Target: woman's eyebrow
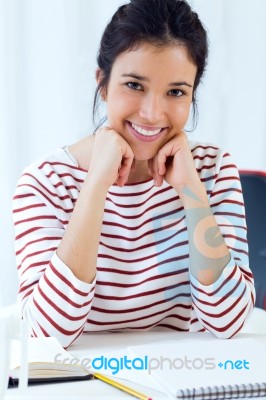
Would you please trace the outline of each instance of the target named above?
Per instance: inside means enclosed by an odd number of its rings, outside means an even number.
[[[149,81],[149,78],[133,73],[130,73],[126,74],[122,74],[122,77],[134,78],[141,81]]]
[[[149,82],[151,80],[147,77],[146,77],[139,75],[135,73],[130,73],[126,74],[122,74],[122,77],[131,78],[133,78],[137,80]],[[169,83],[169,86],[187,86],[191,88],[194,86],[190,84],[185,81],[181,81],[179,82],[175,82]]]
[[[187,86],[191,88],[194,86],[190,84],[185,81],[180,81],[182,82],[173,82],[168,85],[171,86]]]

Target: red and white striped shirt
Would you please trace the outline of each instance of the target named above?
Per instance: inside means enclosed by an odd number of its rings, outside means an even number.
[[[111,186],[107,194],[98,254],[96,279],[90,284],[80,281],[58,257],[56,251],[63,236],[87,172],[79,167],[66,149],[61,148],[47,157],[39,160],[27,167],[20,178],[14,196],[13,210],[16,238],[16,256],[20,285],[19,296],[22,306],[23,318],[27,320],[32,336],[56,336],[65,348],[72,343],[82,332],[125,330],[147,330],[154,327],[192,332],[206,330],[221,338],[229,338],[240,330],[254,305],[255,294],[252,274],[249,268],[244,206],[238,172],[229,155],[214,146],[190,142],[191,149],[199,176],[205,185],[212,210],[231,254],[231,259],[220,277],[214,284],[207,286],[200,284],[190,272],[188,236],[184,209],[175,190],[165,182],[161,187],[155,187],[152,180],[134,184],[128,184],[123,187]]]

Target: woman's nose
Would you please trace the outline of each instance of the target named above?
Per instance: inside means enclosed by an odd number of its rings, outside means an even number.
[[[164,114],[163,104],[163,100],[161,96],[150,94],[145,96],[142,100],[139,111],[139,116],[144,120],[150,123],[154,124],[159,122],[162,121]]]

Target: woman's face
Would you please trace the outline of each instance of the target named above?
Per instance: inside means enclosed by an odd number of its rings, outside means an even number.
[[[142,44],[135,50],[121,53],[114,62],[106,92],[104,97],[107,102],[108,125],[115,130],[128,142],[134,153],[136,160],[148,160],[155,156],[160,148],[183,129],[188,119],[192,98],[194,82],[197,70],[196,66],[188,58],[186,49],[180,45],[162,47],[158,48],[149,44]]]

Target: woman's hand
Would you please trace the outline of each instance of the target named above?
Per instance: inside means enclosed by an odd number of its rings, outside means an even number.
[[[132,149],[124,139],[114,130],[108,127],[103,127],[97,131],[94,137],[93,151],[89,168],[89,174],[91,178],[97,181],[99,185],[102,184],[108,190],[110,186],[116,183],[120,186],[122,186],[127,182],[130,171],[133,166],[134,156]]]
[[[156,156],[149,160],[148,164],[150,172],[156,182],[156,186],[161,186],[164,179],[180,194],[185,187],[190,187],[195,185],[195,183],[200,183],[200,181],[194,162],[193,158],[185,132],[180,132],[167,142],[159,151]]]

